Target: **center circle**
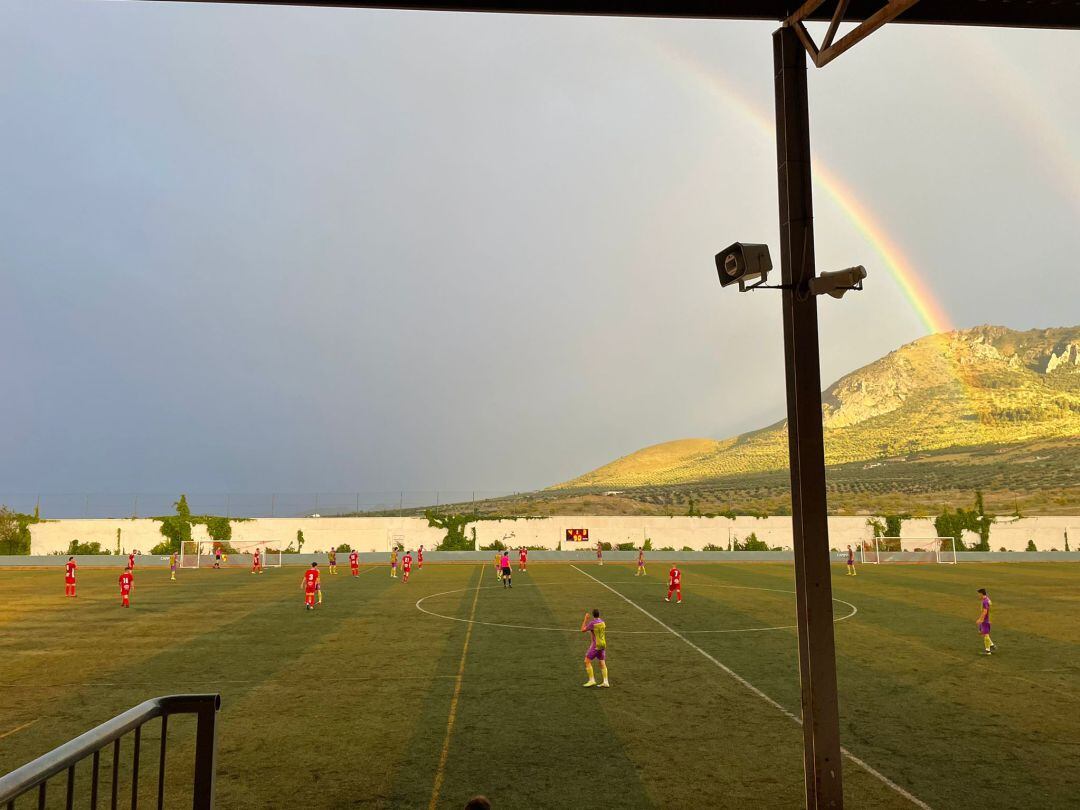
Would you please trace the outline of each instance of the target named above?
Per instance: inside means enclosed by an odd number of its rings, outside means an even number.
[[[513,623],[493,622],[448,615],[429,609],[422,604],[428,600],[460,593],[503,588],[499,585],[459,588],[427,595],[417,600],[415,607],[425,614],[456,622],[509,629],[548,632],[579,633],[579,629],[566,627],[553,627]],[[678,629],[679,634],[710,634],[764,632],[797,628],[795,624],[742,628],[712,629]],[[706,588],[717,588],[768,592],[795,595],[795,591],[751,586],[730,585],[719,583],[695,583],[695,590]],[[667,634],[672,631],[664,629],[651,630],[608,630],[609,634],[624,635],[654,635]],[[849,609],[846,614],[834,617],[834,624],[857,615],[858,609],[852,603],[833,597],[832,601]],[[571,585],[576,586],[589,584],[581,581],[545,582],[542,587]],[[634,607],[644,609],[615,590],[614,593]],[[537,582],[517,585],[518,588],[541,587]],[[633,585],[658,584],[633,582]]]

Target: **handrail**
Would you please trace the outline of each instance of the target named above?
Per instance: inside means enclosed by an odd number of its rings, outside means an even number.
[[[10,802],[62,772],[71,769],[80,761],[99,752],[106,746],[157,717],[165,718],[174,714],[197,714],[195,786],[194,808],[211,808],[213,799],[213,764],[215,744],[215,715],[220,707],[220,694],[180,694],[159,697],[147,700],[33,760],[0,778],[0,803]]]

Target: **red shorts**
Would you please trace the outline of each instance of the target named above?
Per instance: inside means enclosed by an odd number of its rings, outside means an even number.
[[[121,595],[124,596],[129,596],[130,594],[130,589],[122,589],[121,591]]]
[[[65,577],[65,584],[70,585],[74,585],[76,582],[75,578],[71,577]]]

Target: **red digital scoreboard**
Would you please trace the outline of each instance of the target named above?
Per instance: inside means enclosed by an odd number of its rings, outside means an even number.
[[[589,538],[589,529],[566,529],[566,542],[570,543],[581,542],[588,542]]]

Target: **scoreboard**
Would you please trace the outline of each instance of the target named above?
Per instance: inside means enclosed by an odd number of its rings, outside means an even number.
[[[589,529],[566,529],[566,542],[570,543],[581,542],[588,542],[589,538]]]

